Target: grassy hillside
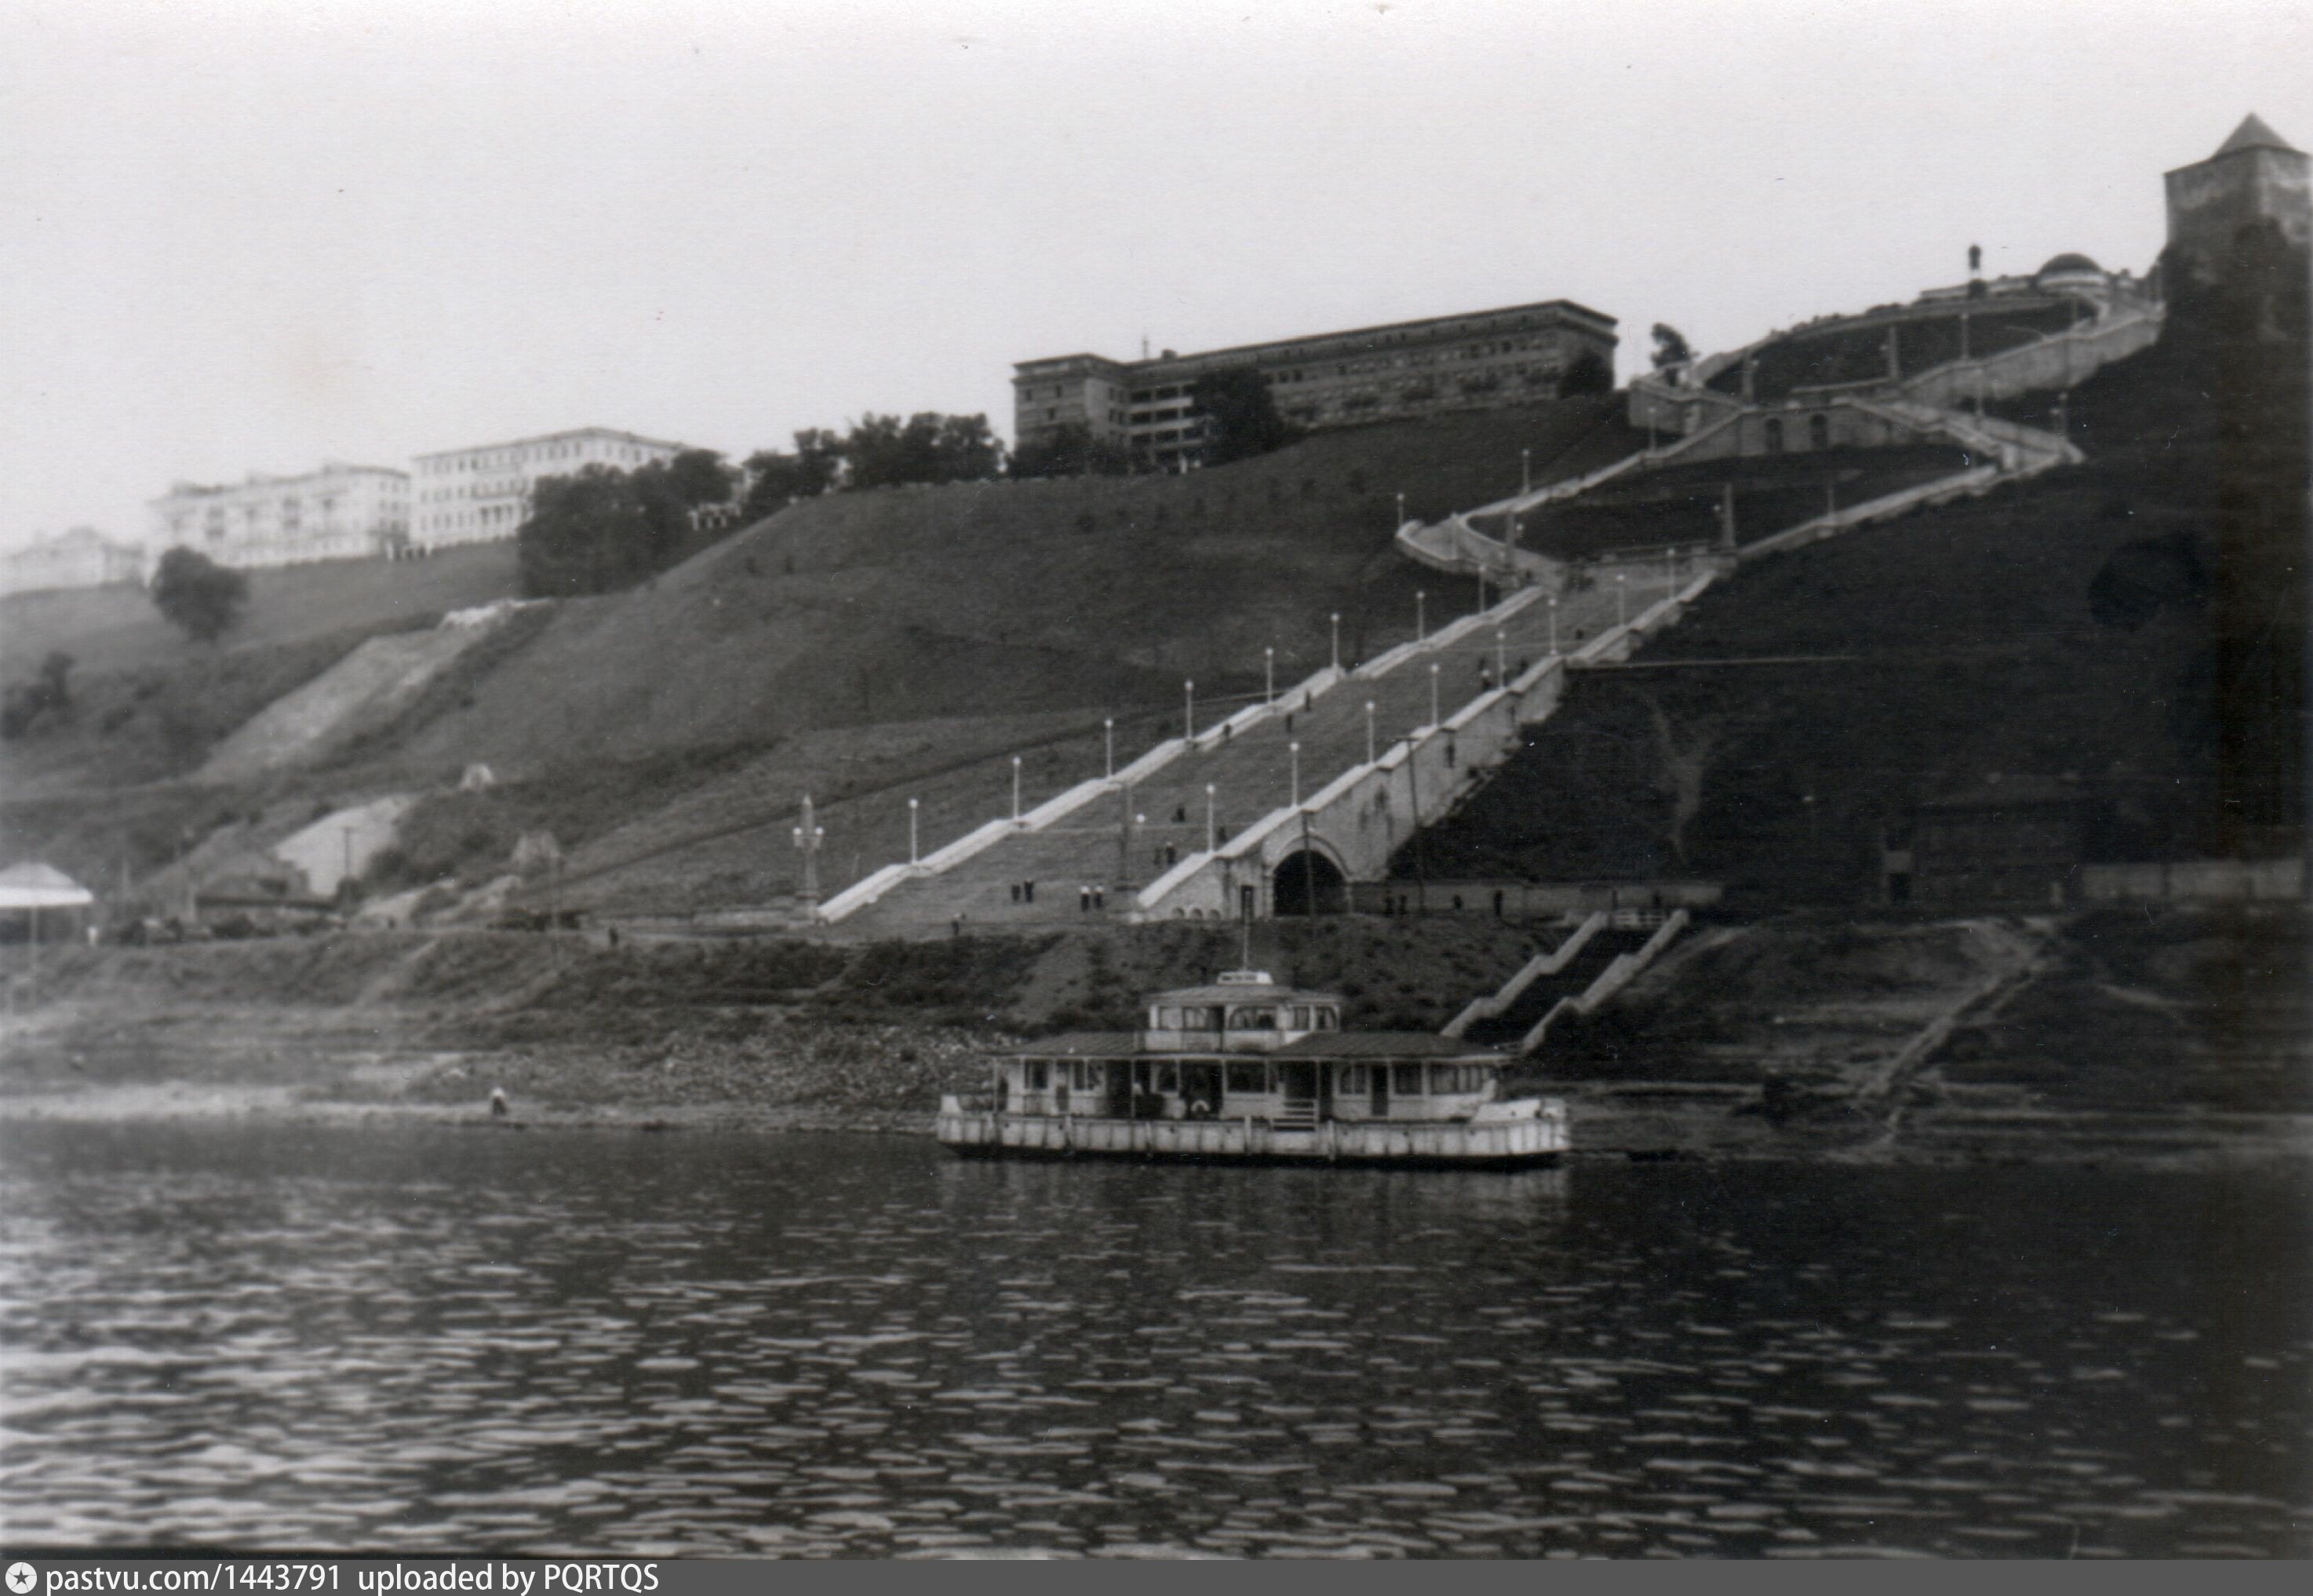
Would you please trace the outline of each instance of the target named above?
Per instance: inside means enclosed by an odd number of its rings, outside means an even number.
[[[518,585],[511,542],[446,551],[423,561],[345,560],[250,572],[251,598],[242,621],[224,640],[226,650],[303,643],[341,633],[404,630],[445,613],[516,595]],[[150,667],[174,668],[193,657],[193,647],[155,612],[146,590],[136,585],[0,596],[0,676],[13,681],[30,674],[50,648],[72,652],[81,672],[90,674]]]
[[[1614,400],[1597,398],[1321,435],[1269,457],[1183,478],[1092,479],[841,495],[790,508],[633,591],[530,613],[384,722],[357,727],[322,767],[205,792],[176,786],[91,801],[89,791],[180,777],[231,728],[389,624],[393,602],[427,599],[407,621],[503,595],[513,580],[510,545],[405,565],[261,573],[247,626],[233,648],[203,656],[142,613],[76,639],[50,605],[28,656],[57,640],[84,658],[72,721],[10,747],[0,851],[114,876],[124,852],[137,875],[172,856],[180,833],[225,811],[403,789],[428,793],[394,877],[494,870],[513,834],[544,825],[569,847],[606,839],[582,868],[610,869],[602,891],[641,890],[655,908],[758,891],[766,843],[752,827],[780,823],[805,785],[824,799],[927,781],[926,847],[1001,809],[1011,746],[1032,749],[1040,797],[1098,767],[1100,718],[1118,714],[1124,757],[1163,735],[1190,675],[1205,709],[1261,688],[1262,648],[1275,647],[1280,683],[1326,662],[1329,613],[1341,613],[1344,655],[1359,658],[1411,634],[1418,587],[1436,625],[1476,597],[1394,552],[1396,492],[1411,515],[1434,516],[1514,491],[1525,447],[1542,479],[1592,468],[1637,447]],[[827,861],[831,883],[904,847],[904,807],[876,809],[876,836]],[[444,792],[476,761],[492,765],[506,784],[490,795]],[[903,755],[877,727],[905,726]],[[298,591],[315,624],[294,622]]]
[[[2295,850],[2301,816],[2307,359],[2302,345],[2215,342],[2175,324],[2160,347],[2108,368],[2071,396],[2071,422],[2089,462],[1989,496],[1746,566],[1641,657],[1648,668],[1589,674],[1493,784],[1399,860],[1401,869],[1557,877],[1703,873],[1784,895],[1854,897],[1871,891],[1878,828],[1900,829],[1922,797],[1996,772],[2075,776],[2090,804],[2091,857],[2122,859]],[[1661,665],[1803,656],[1790,666]]]
[[[794,507],[629,594],[567,604],[533,644],[472,688],[472,703],[409,736],[400,756],[411,768],[434,769],[479,758],[506,772],[541,771],[574,757],[638,759],[701,746],[761,745],[809,727],[1174,701],[1185,675],[1213,694],[1259,684],[1264,647],[1275,647],[1280,680],[1319,667],[1327,658],[1329,613],[1341,613],[1345,652],[1373,653],[1411,630],[1415,587],[1442,588],[1392,551],[1395,492],[1405,492],[1409,515],[1438,515],[1515,489],[1521,446],[1561,473],[1620,456],[1632,443],[1611,401],[1589,400],[1323,435],[1274,455],[1187,477],[992,483],[839,495]],[[1433,619],[1475,596],[1434,594]]]

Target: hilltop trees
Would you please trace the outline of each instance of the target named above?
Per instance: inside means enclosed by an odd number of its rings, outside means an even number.
[[[165,551],[157,566],[151,587],[152,601],[163,615],[197,642],[213,641],[238,622],[248,598],[248,580],[240,571],[221,566],[196,550],[179,545]]]
[[[531,596],[572,596],[616,591],[667,569],[695,550],[699,509],[729,502],[733,496],[732,475],[717,453],[690,449],[664,463],[653,462],[629,472],[592,463],[573,476],[545,478],[534,489],[531,512],[517,533],[517,555],[524,592]]]
[[[1584,351],[1568,368],[1561,379],[1558,392],[1561,398],[1605,394],[1613,392],[1614,381],[1611,367],[1595,349]]]
[[[1248,366],[1209,373],[1191,384],[1190,396],[1192,410],[1210,423],[1205,463],[1219,465],[1267,454],[1297,440],[1301,433],[1277,410],[1267,380],[1256,367]]]
[[[744,463],[751,482],[742,507],[741,521],[750,524],[767,517],[789,504],[825,493],[836,486],[843,468],[843,441],[836,433],[818,428],[806,428],[794,433],[794,453],[763,450],[750,455]]]
[[[1683,334],[1676,328],[1666,323],[1655,323],[1651,331],[1653,343],[1652,364],[1657,372],[1667,371],[1691,363],[1693,357],[1692,349]]]
[[[843,445],[846,487],[859,489],[907,484],[934,484],[992,479],[1001,474],[1005,458],[984,414],[959,416],[920,411],[901,423],[898,417],[867,413],[853,427]]]
[[[1015,479],[1125,474],[1130,468],[1130,452],[1121,442],[1095,440],[1088,425],[1074,421],[1053,428],[1019,445],[1013,453],[1009,471]]]

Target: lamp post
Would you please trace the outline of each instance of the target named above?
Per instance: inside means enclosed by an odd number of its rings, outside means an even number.
[[[1498,685],[1506,687],[1508,683],[1505,629],[1497,627],[1494,633],[1497,648],[1497,664],[1496,677]]]
[[[1627,624],[1627,571],[1618,571],[1616,576],[1617,621],[1618,627]]]
[[[1521,493],[1526,494],[1531,492],[1531,452],[1529,448],[1521,448]]]
[[[1439,696],[1440,682],[1440,666],[1434,661],[1429,667],[1430,707],[1429,725],[1434,727],[1441,721]]]
[[[1559,597],[1553,593],[1548,599],[1549,637],[1550,654],[1554,657],[1559,654],[1558,630],[1558,617]]]
[[[1193,679],[1185,679],[1183,683],[1184,700],[1184,737],[1190,739],[1194,738],[1193,705]]]
[[[1341,615],[1336,612],[1329,615],[1331,630],[1331,667],[1337,673],[1340,669],[1340,633]]]
[[[1405,502],[1405,496],[1402,491],[1395,494],[1396,516],[1395,527],[1403,527],[1406,523]]]
[[[1418,589],[1416,594],[1417,608],[1417,641],[1426,640],[1426,590]]]
[[[912,867],[919,862],[919,799],[912,797],[909,800],[910,852],[910,862]]]
[[[1022,781],[1022,757],[1016,754],[1011,757],[1012,773],[1012,819],[1016,824],[1021,819]]]
[[[1369,765],[1375,763],[1376,758],[1376,703],[1369,699],[1364,705],[1366,726],[1366,763]]]
[[[1113,779],[1113,758],[1114,719],[1109,718],[1104,721],[1104,778]]]
[[[1272,704],[1274,700],[1274,646],[1264,647],[1264,707]]]
[[[803,875],[800,895],[806,911],[815,908],[819,901],[820,892],[816,859],[825,835],[824,829],[815,824],[813,801],[806,792],[802,800],[800,824],[792,829],[793,843],[803,853]]]
[[[1209,782],[1204,789],[1207,800],[1206,826],[1206,852],[1210,853],[1217,848],[1217,816],[1216,809],[1217,786]]]

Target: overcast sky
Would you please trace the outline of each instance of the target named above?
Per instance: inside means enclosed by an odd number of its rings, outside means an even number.
[[[1643,364],[1650,324],[1667,320],[1708,351],[1820,312],[1861,308],[1961,278],[1971,242],[1993,270],[2027,270],[2062,249],[2142,271],[2162,243],[2161,172],[2207,155],[2249,110],[2313,149],[2313,0],[2198,0],[2192,5],[2061,0],[11,0],[0,9],[0,543],[84,524],[141,538],[145,502],[172,481],[309,470],[326,456],[404,466],[412,454],[594,423],[743,453],[872,411],[985,411],[1007,436],[1012,361],[1078,350],[1190,349],[1563,296],[1622,319],[1622,373]]]

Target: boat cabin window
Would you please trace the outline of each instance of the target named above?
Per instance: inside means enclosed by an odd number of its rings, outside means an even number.
[[[1102,1083],[1103,1065],[1086,1061],[1073,1061],[1069,1066],[1072,1086],[1078,1090],[1096,1089]]]
[[[1268,1089],[1265,1065],[1256,1063],[1231,1063],[1227,1069],[1226,1089],[1230,1096],[1253,1096],[1265,1094]]]
[[[1159,1093],[1167,1094],[1178,1093],[1179,1088],[1179,1075],[1177,1064],[1165,1061],[1157,1064],[1156,1073],[1156,1089]]]
[[[1043,1061],[1032,1061],[1026,1066],[1026,1089],[1033,1091],[1042,1091],[1048,1089],[1048,1066]]]
[[[1368,1067],[1364,1065],[1347,1065],[1341,1068],[1338,1089],[1341,1094],[1352,1096],[1368,1091]]]
[[[1337,1011],[1332,1006],[1316,1006],[1315,1012],[1315,1028],[1321,1030],[1332,1030],[1337,1027]]]
[[[1429,1067],[1430,1094],[1435,1095],[1476,1092],[1484,1089],[1486,1070],[1481,1065],[1433,1064]]]
[[[1391,1066],[1391,1090],[1394,1096],[1407,1097],[1422,1095],[1422,1066],[1417,1063],[1398,1063]]]
[[[1231,1010],[1228,1017],[1228,1028],[1232,1030],[1273,1030],[1278,1028],[1276,1012],[1272,1009],[1247,1005]]]

